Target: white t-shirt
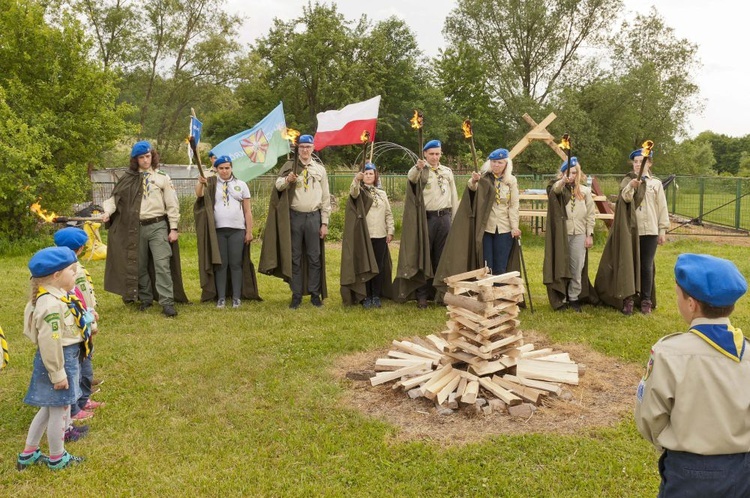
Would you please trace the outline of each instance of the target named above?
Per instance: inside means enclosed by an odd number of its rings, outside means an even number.
[[[233,177],[226,182],[217,177],[217,182],[215,196],[214,213],[216,228],[222,228],[245,229],[245,219],[242,204],[243,200],[251,197],[247,184]]]

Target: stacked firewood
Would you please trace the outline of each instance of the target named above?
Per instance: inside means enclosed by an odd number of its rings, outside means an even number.
[[[539,405],[545,397],[561,395],[563,384],[578,385],[579,367],[566,353],[549,348],[535,349],[534,344],[526,344],[519,326],[519,304],[523,301],[524,287],[518,271],[492,276],[486,267],[444,279],[450,290],[444,297],[448,318],[445,330],[439,334],[394,341],[387,357],[378,359],[375,366],[376,373],[370,380],[373,386],[395,381],[393,389],[405,389],[411,398],[424,397],[449,408],[476,404],[478,399],[500,399],[500,407],[511,407],[525,403]]]

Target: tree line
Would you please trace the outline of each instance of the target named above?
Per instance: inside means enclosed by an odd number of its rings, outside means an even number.
[[[204,122],[204,142],[215,143],[253,125],[283,100],[288,127],[314,133],[317,113],[382,94],[377,140],[394,142],[416,150],[416,135],[408,121],[414,108],[425,113],[425,136],[441,138],[448,163],[458,167],[471,168],[471,155],[460,126],[464,118],[472,118],[479,157],[500,146],[511,148],[530,128],[520,117],[526,112],[539,121],[552,111],[559,116],[548,129],[556,136],[571,133],[574,151],[588,172],[624,172],[626,154],[647,139],[655,140],[659,171],[687,174],[750,174],[750,136],[735,139],[707,131],[685,140],[688,116],[700,107],[699,90],[690,77],[699,65],[696,45],[677,36],[655,10],[624,19],[622,0],[462,0],[443,22],[446,47],[433,58],[425,55],[409,22],[393,17],[377,22],[365,16],[348,20],[334,3],[309,2],[293,20],[275,19],[269,31],[247,47],[239,42],[243,18],[227,12],[223,0],[0,0],[0,183],[0,234],[29,234],[34,222],[26,216],[29,204],[40,198],[46,208],[63,210],[86,197],[88,170],[125,164],[131,142],[142,137],[156,142],[166,162],[184,162],[188,117],[193,107]],[[517,157],[515,169],[524,173],[552,173],[560,164],[544,144],[536,144]],[[350,165],[359,151],[355,146],[322,151],[323,160],[332,165]],[[397,154],[382,159],[384,170],[401,171],[411,165]]]

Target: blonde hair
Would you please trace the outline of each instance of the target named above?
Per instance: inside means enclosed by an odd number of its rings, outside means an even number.
[[[502,175],[503,180],[501,181],[504,183],[510,183],[513,171],[513,163],[511,158],[507,158],[507,163]],[[491,161],[487,160],[482,166],[479,171],[481,175],[491,172]]]
[[[32,305],[36,305],[37,297],[39,292],[39,288],[55,280],[55,273],[42,277],[32,277],[30,280],[30,301]]]
[[[586,184],[587,178],[582,169],[580,161],[573,167],[576,167],[576,179],[573,190],[573,194],[577,200],[583,200],[585,196],[581,190],[580,186]],[[560,171],[558,174],[558,180],[563,178],[566,176],[566,172]]]

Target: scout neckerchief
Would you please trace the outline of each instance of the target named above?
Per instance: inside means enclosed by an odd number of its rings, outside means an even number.
[[[224,207],[229,205],[229,202],[228,181],[220,180],[222,184],[222,199]]]
[[[80,334],[83,339],[85,357],[89,356],[93,347],[92,340],[92,331],[91,324],[94,320],[93,316],[89,311],[85,309],[83,303],[75,294],[68,293],[58,298],[67,305],[74,318]],[[37,300],[42,296],[49,293],[44,287],[40,286],[37,295]]]
[[[380,197],[377,191],[379,189],[373,185],[367,185],[363,183],[362,185],[369,194],[373,201],[373,207],[378,207],[379,203]]]
[[[304,190],[307,191],[309,187],[309,177],[308,166],[305,166],[302,171]]]
[[[2,358],[0,361],[0,370],[6,366],[9,362],[9,356],[8,345],[3,331],[0,326],[0,346],[2,349]]]
[[[741,330],[728,324],[702,324],[693,326],[689,331],[699,336],[711,346],[724,355],[736,362],[740,362],[743,356],[745,349],[745,340]]]
[[[150,192],[150,184],[152,183],[149,178],[151,172],[147,171],[143,171],[145,172],[142,172],[142,186],[143,198],[147,198]]]
[[[428,164],[429,167],[431,171],[435,174],[437,181],[438,186],[442,194],[445,194],[446,190],[445,184],[445,180],[442,175],[441,176],[438,172],[440,166],[439,164],[435,167],[434,168],[430,165]]]
[[[501,190],[502,176],[495,176],[493,172],[494,183],[496,204],[501,204]]]

